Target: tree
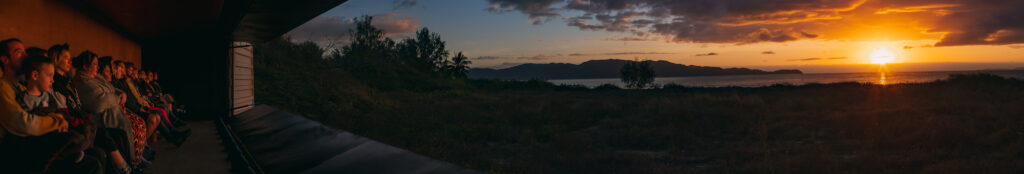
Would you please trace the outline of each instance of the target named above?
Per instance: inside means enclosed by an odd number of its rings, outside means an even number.
[[[469,69],[468,65],[472,63],[466,56],[464,56],[462,52],[458,52],[456,56],[451,58],[451,63],[448,69],[450,69],[448,71],[451,77],[456,78],[466,78],[468,73]]]
[[[650,61],[628,61],[620,70],[621,74],[620,79],[625,83],[627,88],[641,89],[649,87],[654,80],[655,72],[651,66]]]
[[[349,30],[351,42],[347,45],[342,47],[340,51],[336,51],[332,57],[336,63],[349,66],[366,66],[379,67],[386,63],[392,62],[395,58],[395,42],[386,36],[383,31],[371,25],[372,20],[372,16],[363,16],[361,20],[359,19],[356,20],[356,30]]]
[[[427,28],[424,27],[416,32],[415,37],[403,40],[398,46],[399,56],[409,64],[413,65],[419,68],[426,70],[443,73],[450,62],[447,59],[450,53],[446,49],[445,42],[441,40],[439,34],[430,32]]]

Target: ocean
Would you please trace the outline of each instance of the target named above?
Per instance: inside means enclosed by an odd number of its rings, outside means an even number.
[[[776,74],[754,75],[710,76],[680,77],[656,77],[654,83],[659,85],[672,84],[694,87],[726,87],[730,86],[745,87],[758,87],[779,84],[801,85],[805,84],[816,83],[824,84],[842,82],[853,82],[883,84],[916,83],[928,82],[947,78],[952,74],[988,73],[1010,78],[1024,79],[1024,70],[1008,70],[1004,71],[947,71],[925,72],[896,72],[886,73],[884,77],[879,73],[825,73],[803,74]],[[547,80],[550,82],[561,85],[581,85],[589,87],[595,87],[604,84],[612,84],[621,87],[625,85],[617,78],[606,78],[604,79],[559,79]]]

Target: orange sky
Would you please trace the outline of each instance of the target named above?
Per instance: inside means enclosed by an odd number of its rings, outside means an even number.
[[[635,59],[665,60],[682,64],[729,67],[804,68],[819,66],[815,72],[842,72],[854,70],[829,70],[826,66],[871,63],[869,56],[874,49],[885,48],[897,54],[892,62],[906,64],[933,63],[986,63],[993,66],[960,66],[950,64],[913,70],[964,70],[1024,67],[1024,9],[1024,0],[686,0],[674,1],[652,0],[493,0],[423,1],[404,8],[392,6],[391,1],[353,0],[294,30],[289,35],[302,41],[304,36],[325,36],[305,40],[334,37],[344,39],[352,21],[343,16],[376,15],[374,25],[380,27],[392,37],[401,38],[421,27],[428,27],[442,36],[453,51],[461,51],[473,59],[472,67],[498,67],[526,63],[577,63],[597,59]]]
[[[580,62],[592,59],[609,58],[633,58],[667,60],[678,63],[717,66],[762,66],[793,67],[814,65],[870,64],[869,54],[876,49],[885,48],[895,53],[894,63],[974,62],[1019,64],[1024,62],[1024,34],[1024,13],[1017,9],[1024,5],[1021,1],[979,0],[899,0],[763,1],[726,0],[720,1],[639,2],[635,3],[609,0],[573,1],[564,6],[512,0],[499,0],[495,7],[530,14],[532,19],[544,19],[533,14],[545,14],[545,9],[528,7],[553,7],[553,12],[572,11],[567,9],[586,12],[582,17],[569,17],[565,12],[558,17],[569,18],[569,25],[585,30],[626,33],[617,36],[633,41],[593,40],[586,42],[556,44],[550,49],[542,49],[535,54],[562,58],[552,62]],[[593,53],[593,52],[640,52],[636,54],[617,54],[613,57],[600,54],[573,54],[569,52]],[[653,20],[653,25],[636,25],[637,20]]]

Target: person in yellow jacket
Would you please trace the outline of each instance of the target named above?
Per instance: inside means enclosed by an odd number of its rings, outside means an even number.
[[[8,134],[22,137],[29,136],[40,136],[55,131],[64,132],[68,129],[68,124],[61,114],[40,115],[36,115],[29,113],[22,108],[16,97],[21,88],[15,75],[17,70],[20,66],[21,61],[26,57],[24,50],[24,46],[20,40],[11,38],[0,42],[0,59],[0,63],[3,63],[3,75],[0,81],[0,128],[0,141],[4,135]]]
[[[2,70],[0,78],[0,128],[0,163],[0,168],[6,169],[5,173],[23,173],[31,171],[27,165],[39,161],[27,160],[32,158],[27,158],[21,154],[29,144],[24,144],[24,138],[36,136],[41,136],[53,132],[66,132],[68,128],[68,124],[61,114],[36,115],[29,113],[23,108],[21,102],[17,99],[24,89],[19,83],[16,73],[20,68],[22,60],[27,57],[24,46],[20,40],[14,38],[0,41],[0,70]]]

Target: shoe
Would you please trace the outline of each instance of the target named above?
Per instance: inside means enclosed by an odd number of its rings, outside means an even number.
[[[191,130],[187,130],[185,131],[177,132],[173,142],[177,147],[180,147],[187,139],[191,134]]]
[[[137,169],[142,169],[147,168],[152,165],[152,162],[146,159],[146,158],[142,158],[141,157],[140,162],[137,167]]]
[[[133,168],[132,167],[131,174],[144,174],[144,172],[143,168],[137,167]]]
[[[148,159],[155,159],[155,151],[151,150],[149,146],[148,146],[144,149],[143,154],[143,158]]]

